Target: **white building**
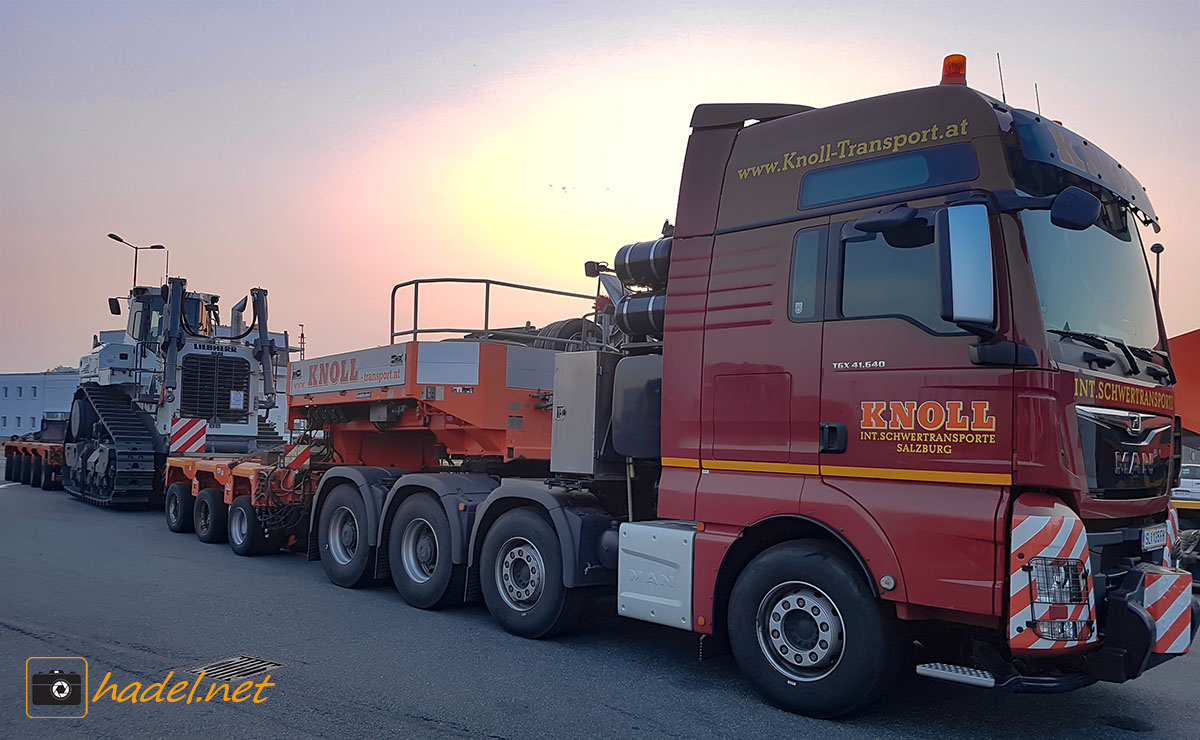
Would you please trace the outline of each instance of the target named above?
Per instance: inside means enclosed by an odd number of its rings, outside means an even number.
[[[77,369],[60,367],[53,370],[36,373],[20,373],[0,374],[0,437],[5,438],[16,435],[24,435],[40,430],[43,418],[68,419],[74,393],[79,384],[79,375]]]

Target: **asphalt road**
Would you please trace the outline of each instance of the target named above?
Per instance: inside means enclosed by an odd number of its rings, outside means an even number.
[[[409,608],[389,586],[352,591],[331,585],[319,564],[288,554],[239,559],[226,547],[167,531],[161,512],[98,510],[62,494],[0,483],[0,672],[0,738],[254,737],[689,738],[709,737],[936,738],[1200,737],[1200,659],[1193,654],[1171,662],[1126,685],[1098,685],[1060,696],[1007,695],[907,676],[883,705],[866,715],[839,722],[811,720],[773,709],[746,687],[729,657],[698,661],[695,635],[618,618],[599,607],[572,636],[537,643],[502,633],[481,605],[432,614]],[[29,656],[78,655],[88,659],[92,692],[106,672],[122,687],[132,680],[147,684],[238,653],[278,661],[263,704],[145,704],[93,703],[85,719],[35,721],[24,716],[23,675]]]

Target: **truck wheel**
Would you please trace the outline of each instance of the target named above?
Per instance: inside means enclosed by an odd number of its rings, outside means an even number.
[[[184,533],[193,531],[194,527],[193,517],[194,505],[194,497],[192,496],[189,483],[178,481],[169,485],[166,492],[165,514],[168,526],[171,532]]]
[[[42,483],[43,463],[41,457],[37,456],[33,456],[31,461],[30,484],[33,488],[42,488]]]
[[[480,568],[480,585],[488,610],[506,631],[524,637],[537,639],[563,633],[571,627],[579,611],[581,595],[563,585],[562,559],[559,541],[553,527],[535,511],[523,506],[501,515],[487,532],[482,546]]]
[[[228,519],[228,541],[234,553],[241,556],[249,556],[261,553],[264,549],[265,532],[253,506],[249,495],[236,496],[229,508]]]
[[[5,460],[5,470],[4,477],[5,481],[13,481],[13,474],[15,466],[15,456],[6,453]]]
[[[322,508],[318,525],[318,542],[321,561],[329,579],[337,585],[348,588],[356,588],[369,584],[373,576],[368,570],[370,550],[367,530],[368,522],[365,505],[357,488],[349,484],[341,484],[334,488]]]
[[[420,609],[438,609],[461,603],[463,598],[466,566],[452,564],[450,528],[447,516],[441,503],[430,494],[413,494],[402,502],[389,528],[388,561],[394,584],[407,603]]]
[[[200,491],[196,498],[193,513],[194,529],[199,540],[206,543],[219,543],[224,541],[227,535],[227,526],[228,508],[223,499],[223,490],[218,488],[205,488]]]
[[[791,712],[828,719],[848,714],[873,703],[894,680],[904,653],[897,620],[882,610],[859,572],[820,541],[794,541],[772,546],[750,562],[738,577],[729,602],[728,631],[732,652],[742,672],[773,704]]]

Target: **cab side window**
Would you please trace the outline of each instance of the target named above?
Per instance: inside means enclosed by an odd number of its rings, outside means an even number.
[[[963,334],[962,329],[941,319],[937,246],[933,243],[931,229],[927,240],[921,232],[906,229],[906,234],[880,234],[852,236],[844,241],[841,301],[841,315],[845,318],[896,317],[908,319],[934,334]]]
[[[788,306],[788,316],[793,321],[806,321],[820,318],[818,310],[818,290],[822,282],[821,257],[821,247],[825,237],[826,227],[820,227],[803,230],[797,233],[794,243],[792,256]]]

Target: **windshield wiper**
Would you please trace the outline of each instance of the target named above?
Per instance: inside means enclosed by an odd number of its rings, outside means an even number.
[[[1110,347],[1110,341],[1104,337],[1093,333],[1076,331],[1064,329],[1048,329],[1047,332],[1075,339],[1098,349],[1108,350]]]
[[[1076,331],[1065,329],[1048,329],[1047,332],[1071,338],[1096,348],[1106,350],[1110,349],[1110,345],[1118,348],[1126,360],[1127,366],[1126,374],[1133,376],[1141,374],[1141,369],[1136,358],[1130,348],[1123,340],[1111,337],[1102,336],[1094,333]]]
[[[1121,350],[1127,361],[1128,365],[1128,375],[1135,376],[1141,374],[1141,368],[1138,362],[1130,348],[1123,340],[1110,337],[1105,337]]]
[[[1177,381],[1170,358],[1169,354],[1160,350],[1151,348],[1132,346],[1128,347],[1134,354],[1147,362],[1149,366],[1147,371],[1157,379],[1161,379],[1167,376],[1169,384],[1175,384]],[[1162,358],[1163,363],[1163,367],[1160,367],[1152,361],[1154,357]]]

